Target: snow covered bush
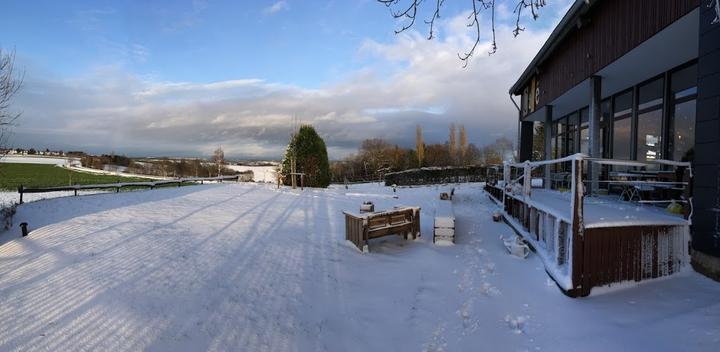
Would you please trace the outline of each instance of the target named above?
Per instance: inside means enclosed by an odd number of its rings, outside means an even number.
[[[331,178],[326,145],[323,139],[319,136],[314,128],[310,125],[302,125],[297,132],[292,138],[287,148],[285,156],[282,163],[282,175],[288,175],[292,172],[292,161],[294,157],[296,165],[296,173],[305,173],[305,186],[312,187],[327,187],[330,183]],[[284,181],[287,186],[291,181],[291,177],[287,176]],[[298,184],[300,180],[298,176]]]

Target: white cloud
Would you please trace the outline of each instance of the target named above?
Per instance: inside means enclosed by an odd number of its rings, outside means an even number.
[[[289,5],[288,5],[287,1],[282,0],[276,2],[270,6],[269,6],[264,9],[264,13],[268,14],[272,14],[289,9]]]
[[[423,124],[427,143],[443,143],[447,137],[447,126],[451,121],[467,126],[470,142],[482,145],[503,134],[514,139],[517,113],[506,92],[542,44],[548,33],[528,31],[513,39],[510,27],[498,27],[499,51],[493,55],[483,54],[490,44],[484,41],[468,68],[463,68],[456,54],[466,49],[473,39],[457,17],[440,24],[441,37],[430,42],[417,32],[404,33],[388,44],[369,40],[360,47],[359,55],[366,63],[364,68],[337,82],[313,89],[255,79],[240,79],[209,83],[167,82],[146,79],[111,66],[97,69],[83,77],[71,80],[52,80],[28,74],[16,106],[24,112],[14,139],[15,145],[86,150],[93,152],[166,155],[209,155],[217,145],[222,145],[229,157],[279,157],[284,150],[292,117],[297,115],[303,122],[313,124],[325,139],[332,157],[341,157],[354,151],[363,139],[378,137],[407,146],[414,145],[414,125]]]

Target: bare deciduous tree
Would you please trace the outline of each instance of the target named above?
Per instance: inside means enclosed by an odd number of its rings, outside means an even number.
[[[216,164],[218,176],[222,176],[221,175],[222,168],[225,162],[224,156],[224,152],[222,148],[223,147],[219,147],[214,151],[213,156],[213,162]]]
[[[471,48],[463,54],[458,53],[458,57],[463,61],[463,65],[467,66],[469,60],[474,54],[481,40],[481,25],[479,19],[483,11],[490,12],[491,32],[492,37],[490,47],[489,54],[493,54],[497,51],[497,47],[495,27],[496,5],[497,0],[464,0],[471,2],[471,11],[468,17],[468,27],[473,29],[475,33],[475,41]],[[376,0],[389,8],[393,17],[397,19],[403,19],[407,21],[402,24],[401,28],[395,31],[396,35],[414,26],[420,8],[423,3],[429,1],[417,0]],[[515,27],[512,34],[516,36],[525,29],[520,23],[522,13],[528,9],[534,19],[537,19],[540,8],[546,5],[546,0],[511,0],[513,3],[513,13],[515,16]],[[431,9],[433,11],[430,19],[424,21],[429,27],[429,31],[428,40],[434,39],[435,33],[435,22],[440,16],[440,12],[446,0],[435,0]]]
[[[15,72],[15,51],[5,52],[0,47],[0,157],[4,156],[5,144],[7,141],[9,129],[20,115],[20,113],[11,111],[10,106],[13,98],[22,85],[23,77]]]

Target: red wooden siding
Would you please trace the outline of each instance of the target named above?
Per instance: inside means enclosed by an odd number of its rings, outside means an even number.
[[[538,108],[543,106],[637,46],[664,28],[699,6],[699,0],[604,0],[598,2],[586,16],[580,29],[574,29],[562,40],[548,59],[540,65],[537,78],[541,91]],[[693,37],[688,40],[698,40]]]

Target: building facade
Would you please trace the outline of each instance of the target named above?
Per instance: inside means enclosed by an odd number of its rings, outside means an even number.
[[[692,254],[694,268],[710,276],[720,280],[720,18],[720,0],[577,0],[572,6],[535,57],[510,90],[510,94],[519,97],[519,159],[523,161],[535,158],[554,159],[582,152],[593,157],[645,161],[660,160],[689,161],[693,162]],[[543,146],[532,145],[538,125],[543,126]]]

